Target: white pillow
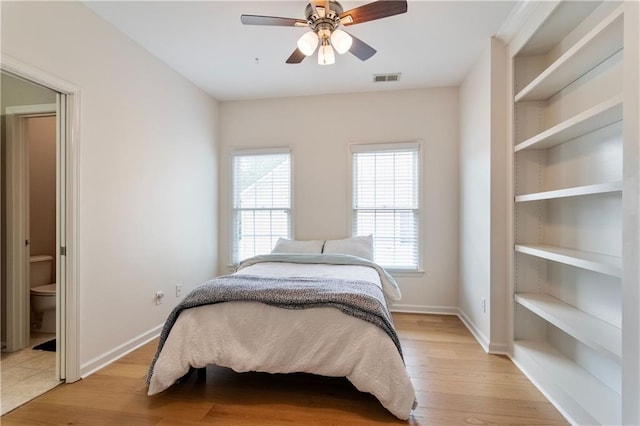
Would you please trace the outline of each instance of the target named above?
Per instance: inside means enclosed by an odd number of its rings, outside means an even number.
[[[327,240],[324,245],[323,253],[336,253],[356,256],[373,261],[374,250],[373,247],[373,239],[372,234],[368,236],[360,236],[337,240]]]
[[[322,251],[324,240],[290,240],[282,238],[279,238],[271,253],[289,253],[302,254],[307,253],[318,254],[322,253]]]

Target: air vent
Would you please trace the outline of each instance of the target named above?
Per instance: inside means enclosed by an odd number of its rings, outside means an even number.
[[[373,79],[374,83],[385,82],[390,82],[399,81],[401,73],[393,73],[389,74],[374,74]]]

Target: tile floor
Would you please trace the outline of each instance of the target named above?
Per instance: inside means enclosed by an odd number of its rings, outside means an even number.
[[[60,383],[55,374],[55,352],[50,352],[31,349],[36,345],[56,337],[55,334],[41,333],[31,334],[30,346],[20,351],[9,353],[2,353],[0,361],[0,396],[1,416],[53,388]]]

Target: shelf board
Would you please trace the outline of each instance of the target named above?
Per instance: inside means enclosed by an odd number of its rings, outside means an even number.
[[[612,13],[589,32],[562,55],[515,96],[515,102],[543,100],[547,99],[614,54],[623,48],[623,6],[621,6]]]
[[[591,132],[616,122],[622,120],[623,106],[623,102],[622,93],[574,116],[569,119],[550,128],[516,145],[514,151],[538,149],[547,149]]]
[[[621,362],[622,340],[621,329],[584,312],[547,294],[525,293],[520,293],[515,296],[516,302],[596,351],[613,358],[619,363]]]
[[[513,361],[542,391],[545,395],[568,419],[573,424],[621,424],[621,395],[612,389],[547,343],[542,341],[522,340],[514,340]]]
[[[519,195],[515,197],[515,202],[522,202],[554,199],[588,195],[593,195],[614,192],[622,192],[622,181],[617,181],[615,182],[601,183],[597,184],[575,187],[561,189],[541,192]]]
[[[604,255],[590,252],[586,252],[552,245],[529,244],[525,245],[521,244],[515,244],[515,251],[522,253],[557,262],[613,276],[618,277],[622,277],[622,257]]]

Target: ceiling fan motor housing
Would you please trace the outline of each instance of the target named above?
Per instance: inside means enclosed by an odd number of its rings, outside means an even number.
[[[340,25],[340,16],[343,12],[342,6],[336,1],[330,1],[325,2],[330,6],[328,11],[321,7],[317,7],[310,3],[306,6],[305,13],[309,27],[318,34],[318,37],[322,40],[328,39],[333,31]]]

